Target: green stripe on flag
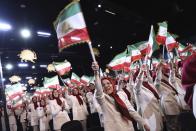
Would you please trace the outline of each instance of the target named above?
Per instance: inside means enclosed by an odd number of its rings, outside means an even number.
[[[79,2],[80,1],[75,0],[77,1],[74,1],[67,5],[59,14],[57,18],[54,22],[54,26],[56,29],[57,23],[61,22],[70,17],[73,16],[78,13],[81,12],[81,8]]]

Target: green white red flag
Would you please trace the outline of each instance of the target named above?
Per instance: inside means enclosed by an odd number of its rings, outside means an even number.
[[[168,31],[166,41],[166,47],[169,52],[171,52],[174,48],[178,47],[178,43],[176,41]]]
[[[141,52],[137,49],[138,48],[133,45],[128,45],[127,47],[129,55],[130,53],[131,55],[131,61],[132,63],[142,58]]]
[[[108,67],[112,69],[113,70],[123,70],[124,68],[124,66],[129,66],[131,62],[131,53],[130,55],[131,52],[128,53],[126,49],[125,51],[115,56],[112,60],[108,65]]]
[[[60,89],[61,87],[59,83],[59,81],[58,76],[55,76],[51,78],[44,77],[44,81],[43,84],[45,88],[56,89]]]
[[[79,85],[81,84],[80,79],[80,77],[74,73],[72,73],[71,78],[71,82],[76,84]]]
[[[155,39],[155,34],[153,26],[151,26],[150,35],[149,36],[148,43],[148,47],[147,56],[150,57],[151,57],[154,51],[159,49],[159,47]]]
[[[133,44],[141,53],[142,56],[145,56],[147,54],[149,46],[148,41],[143,41]]]
[[[63,9],[59,14],[55,22],[54,21],[54,26],[56,30],[58,41],[58,46],[60,51],[63,50],[63,49],[73,45],[76,44],[84,42],[90,41],[90,40],[86,26],[82,11],[80,5],[79,0],[74,0]]]
[[[65,60],[64,62],[53,62],[53,64],[57,73],[61,76],[66,74],[70,72],[71,68],[71,63]]]
[[[84,84],[84,85],[88,85],[90,82],[92,78],[88,76],[84,75],[80,78],[80,82]]]
[[[5,88],[5,93],[11,101],[13,99],[16,97],[19,96],[21,97],[23,93],[23,88],[21,84],[20,83],[16,83],[18,84],[15,84]]]
[[[165,21],[161,23],[158,23],[159,27],[158,32],[156,38],[156,40],[159,45],[163,44],[164,45],[166,41],[167,33],[167,28],[168,26],[166,22]]]

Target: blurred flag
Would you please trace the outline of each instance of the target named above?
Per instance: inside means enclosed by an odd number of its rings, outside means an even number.
[[[166,41],[167,33],[167,28],[168,26],[166,22],[165,21],[161,23],[158,23],[159,27],[158,33],[156,37],[156,40],[159,45],[163,44],[164,45]]]
[[[55,76],[51,78],[44,77],[44,81],[43,84],[45,88],[58,89],[62,87],[60,86],[58,76]]]
[[[79,0],[74,0],[64,8],[59,14],[55,22],[54,21],[54,26],[56,30],[58,41],[58,46],[60,51],[61,51],[65,48],[69,47],[75,44],[89,41],[90,40],[86,26],[84,19],[83,14],[81,10]]]
[[[53,62],[53,64],[57,73],[62,76],[63,75],[68,74],[66,73],[70,72],[71,68],[71,63],[66,60],[63,62]]]

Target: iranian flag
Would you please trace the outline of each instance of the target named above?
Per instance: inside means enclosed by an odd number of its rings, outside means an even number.
[[[149,41],[143,41],[133,44],[141,53],[142,56],[145,56],[147,54],[149,45],[148,42]]]
[[[76,84],[78,85],[82,84],[80,82],[80,77],[74,73],[72,73],[71,78],[71,82]]]
[[[141,52],[133,45],[129,45],[127,46],[129,54],[131,54],[131,61],[134,62],[142,58]]]
[[[169,32],[167,34],[166,43],[165,43],[168,51],[171,52],[174,48],[178,47],[178,43],[176,41]]]
[[[168,26],[166,22],[165,21],[161,23],[158,23],[159,27],[158,33],[156,37],[156,40],[159,45],[163,44],[164,45],[166,41],[167,33],[167,26]]]
[[[153,67],[155,67],[160,63],[160,59],[152,58],[152,63]]]
[[[89,84],[91,80],[91,77],[84,75],[83,75],[80,80],[80,82],[84,84],[85,85]]]
[[[55,68],[55,69],[59,75],[62,75],[60,76],[67,74],[69,71],[70,73],[71,67],[71,63],[67,61],[63,61],[65,62],[53,62],[53,64]]]
[[[23,93],[23,88],[21,84],[19,83],[12,85],[6,88],[5,91],[6,94],[10,100],[11,100],[17,97],[17,96],[21,97]]]
[[[130,74],[126,73],[124,75],[124,80],[127,81],[129,80],[129,75]]]
[[[44,81],[43,84],[45,88],[56,89],[58,89],[62,87],[60,86],[58,76],[55,76],[51,78],[44,77]]]
[[[89,41],[90,40],[86,26],[84,19],[83,14],[81,10],[79,0],[74,0],[74,1],[67,5],[59,14],[55,22],[54,21],[54,26],[56,30],[58,41],[58,46],[60,51],[63,49],[78,43],[85,42]]]
[[[150,57],[151,57],[154,51],[159,49],[159,47],[155,39],[155,33],[152,25],[151,28],[148,42],[148,47],[147,56]]]
[[[125,50],[125,51],[115,56],[112,60],[108,65],[108,67],[112,69],[113,70],[122,70],[125,68],[123,67],[131,63],[131,55],[128,55],[131,53],[127,53],[127,50]]]

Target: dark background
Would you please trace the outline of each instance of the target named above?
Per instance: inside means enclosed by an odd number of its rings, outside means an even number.
[[[42,83],[42,78],[45,76],[49,77],[55,75],[55,73],[48,73],[46,69],[38,67],[41,63],[47,65],[53,61],[62,61],[66,59],[71,62],[74,72],[80,76],[84,74],[89,75],[93,75],[90,67],[92,61],[87,44],[83,44],[76,46],[74,46],[64,50],[60,54],[58,51],[56,33],[53,27],[53,22],[56,18],[58,14],[65,6],[70,1],[66,0],[0,0],[0,20],[4,20],[10,23],[13,28],[11,31],[4,32],[0,32],[0,49],[3,67],[3,73],[5,80],[5,84],[10,84],[8,78],[13,75],[18,75],[22,77],[23,83],[27,83],[26,77],[28,76],[37,77],[37,83]],[[168,21],[168,28],[169,32],[179,35],[178,41],[184,44],[188,42],[195,44],[196,38],[196,22],[195,17],[196,9],[193,1],[171,0],[139,0],[135,1],[131,0],[82,0],[81,3],[82,8],[93,46],[99,49],[100,53],[100,57],[97,59],[102,69],[105,70],[105,65],[109,63],[112,58],[117,54],[125,50],[127,45],[144,40],[148,40],[148,37],[151,25],[154,25],[155,30],[157,33],[157,22]],[[33,49],[37,54],[38,59],[37,59],[35,64],[28,62],[30,66],[26,68],[18,68],[17,65],[21,61],[17,55],[24,49]],[[28,27],[32,32],[32,37],[25,40],[20,37],[19,30],[24,27]],[[52,34],[49,38],[40,37],[35,33],[39,30],[49,32]],[[12,63],[15,67],[9,71],[4,68],[7,63]],[[31,69],[31,65],[36,65],[35,69]],[[115,15],[108,13],[107,11],[115,13]],[[101,8],[97,7],[101,3]],[[99,43],[101,46],[97,47]]]

